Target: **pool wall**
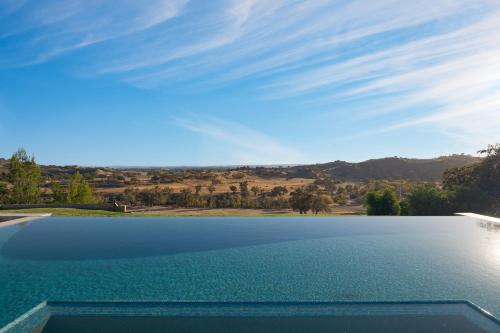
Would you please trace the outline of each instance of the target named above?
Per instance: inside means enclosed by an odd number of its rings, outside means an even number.
[[[82,318],[142,318],[186,318],[307,318],[334,318],[338,317],[351,318],[393,318],[397,317],[414,318],[462,318],[479,329],[488,332],[500,332],[500,321],[481,308],[467,301],[419,302],[250,302],[122,302],[118,301],[108,302],[66,302],[48,301],[40,304],[0,330],[0,333],[34,333],[45,332],[44,327],[51,318],[73,318],[77,322],[81,322]]]

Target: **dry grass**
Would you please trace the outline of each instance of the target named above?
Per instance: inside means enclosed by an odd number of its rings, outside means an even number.
[[[254,176],[247,176],[242,179],[223,178],[219,180],[223,183],[219,184],[215,184],[215,194],[230,192],[229,187],[233,185],[239,187],[239,183],[247,180],[249,189],[256,186],[266,191],[268,191],[277,186],[286,186],[289,191],[293,190],[300,187],[306,186],[314,182],[314,179],[296,178],[289,179],[281,178],[275,178],[267,179]],[[201,191],[202,194],[209,194],[207,187],[211,185],[211,181],[192,179],[187,179],[179,183],[172,183],[156,185],[142,185],[132,186],[141,190],[153,189],[156,186],[163,188],[168,187],[172,188],[174,192],[179,192],[183,189],[191,189],[194,193],[195,186],[200,185],[203,187]],[[116,187],[114,188],[97,188],[96,193],[123,193],[127,187]]]

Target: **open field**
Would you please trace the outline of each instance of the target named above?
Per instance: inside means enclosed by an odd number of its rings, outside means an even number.
[[[0,210],[1,214],[16,213],[50,213],[54,216],[99,216],[104,217],[123,216],[136,217],[153,216],[302,216],[298,213],[287,209],[233,209],[229,208],[219,209],[187,208],[179,208],[152,210],[142,212],[124,213],[99,210],[91,210],[67,208],[34,208],[30,209],[6,210]],[[361,215],[366,214],[362,206],[344,206],[334,208],[330,213],[318,214],[324,216],[353,215]],[[307,214],[307,216],[314,216],[314,214]]]
[[[215,184],[213,185],[215,189],[214,194],[219,194],[228,192],[231,185],[238,186],[241,181],[247,181],[249,188],[256,186],[265,191],[268,191],[277,186],[285,186],[291,190],[309,185],[314,182],[314,179],[296,178],[289,179],[283,178],[272,178],[268,179],[250,175],[245,175],[245,177],[240,179],[239,178],[221,177],[219,178],[220,184]],[[179,182],[174,182],[163,184],[148,184],[151,180],[148,178],[140,178],[141,185],[133,186],[141,191],[153,189],[156,186],[163,188],[169,187],[174,192],[179,192],[184,189],[195,190],[195,186],[200,185],[202,186],[201,194],[209,194],[207,187],[213,184],[210,180],[190,179],[185,179]],[[111,193],[123,193],[127,187],[125,186],[121,186],[117,187],[96,187],[96,193],[100,194]]]

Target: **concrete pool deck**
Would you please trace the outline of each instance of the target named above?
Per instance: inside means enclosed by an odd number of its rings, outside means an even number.
[[[471,213],[455,213],[455,215],[460,216],[464,216],[480,220],[493,223],[500,224],[500,218],[497,218],[479,214]]]
[[[23,223],[51,216],[52,214],[48,213],[36,214],[14,213],[0,213],[0,228],[9,226],[21,223]],[[8,218],[7,220],[2,222],[2,218]]]

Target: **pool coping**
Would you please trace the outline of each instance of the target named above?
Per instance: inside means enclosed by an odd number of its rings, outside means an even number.
[[[3,222],[0,222],[0,228],[28,222],[40,219],[45,217],[49,217],[53,215],[50,213],[42,213],[38,214],[28,213],[1,213],[0,211],[0,217],[17,217],[17,218]]]
[[[489,216],[473,213],[468,213],[464,212],[466,213],[455,213],[456,216],[463,216],[481,220],[493,223],[500,224],[500,218],[497,218]]]

